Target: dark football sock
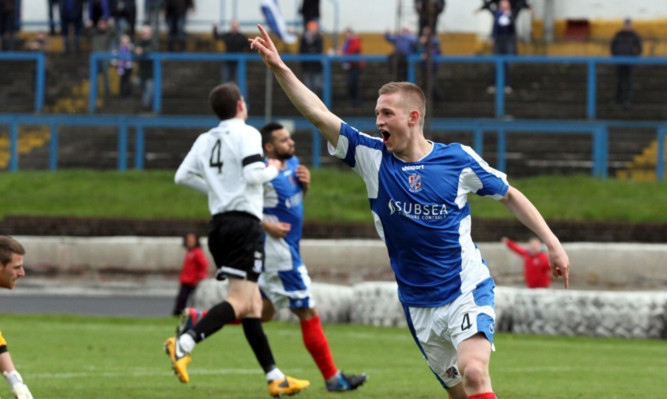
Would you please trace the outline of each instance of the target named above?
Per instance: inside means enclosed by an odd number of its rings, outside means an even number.
[[[258,361],[266,374],[275,367],[275,363],[269,343],[262,326],[260,318],[244,318],[242,321],[244,331],[246,338],[252,349]]]
[[[212,307],[202,319],[198,321],[194,327],[186,333],[194,332],[193,337],[195,342],[199,342],[215,333],[219,330],[226,324],[236,319],[234,308],[226,301],[223,302]]]

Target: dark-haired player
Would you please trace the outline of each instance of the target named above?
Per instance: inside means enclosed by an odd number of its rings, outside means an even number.
[[[337,392],[354,390],[363,384],[367,378],[366,374],[346,374],[336,368],[327,339],[324,333],[311,290],[311,279],[300,255],[299,246],[302,234],[303,216],[303,199],[310,184],[310,172],[295,155],[295,144],[289,131],[280,124],[273,121],[260,129],[266,155],[270,159],[278,159],[281,164],[278,176],[264,184],[264,215],[262,224],[266,233],[264,246],[266,258],[263,271],[259,278],[258,283],[264,298],[263,302],[262,321],[270,321],[275,315],[276,309],[288,307],[299,319],[304,343],[323,376],[327,390]],[[178,328],[184,330],[207,312],[198,313],[195,309],[187,309]]]
[[[17,280],[25,275],[23,264],[23,258],[25,254],[25,249],[19,242],[8,236],[0,236],[0,288],[14,289]],[[7,347],[7,343],[0,331],[0,371],[10,386],[13,394],[16,399],[32,399],[33,397],[27,386],[24,384],[21,376],[15,367]]]
[[[217,276],[221,279],[229,278],[229,294],[226,300],[212,307],[206,316],[181,335],[167,339],[165,349],[181,382],[187,383],[189,379],[186,368],[191,359],[190,353],[197,343],[210,336],[235,319],[242,319],[243,328],[246,338],[265,373],[271,395],[295,394],[309,386],[309,382],[288,377],[276,366],[271,349],[261,324],[262,302],[257,282],[264,260],[262,218],[263,184],[277,176],[280,162],[276,160],[269,160],[268,165],[264,163],[260,132],[245,123],[248,115],[246,104],[238,87],[233,83],[225,83],[214,88],[209,95],[209,101],[213,111],[220,120],[220,124],[209,131],[200,135],[176,172],[175,182],[206,194],[212,218],[209,229],[208,246],[218,268]]]

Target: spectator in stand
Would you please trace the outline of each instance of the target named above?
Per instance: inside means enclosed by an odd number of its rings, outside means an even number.
[[[1,47],[2,51],[14,51],[14,33],[16,29],[15,24],[16,20],[17,0],[0,0],[0,25]]]
[[[133,57],[133,48],[131,40],[128,35],[124,34],[121,38],[117,51],[115,52],[118,56],[116,60],[116,64],[117,72],[120,77],[120,86],[119,90],[121,98],[126,98],[130,96],[132,91],[131,76],[134,64]]]
[[[427,83],[426,78],[428,71],[429,58],[430,58],[432,85],[432,93],[435,100],[438,101],[444,98],[444,94],[440,88],[437,79],[438,63],[432,58],[441,54],[441,48],[438,36],[431,33],[430,27],[425,26],[422,34],[419,39],[418,46],[418,50],[421,55],[422,60],[420,64],[424,81],[423,87],[426,88]]]
[[[314,21],[310,21],[307,25],[306,30],[301,39],[299,47],[299,53],[306,55],[319,55],[323,53],[323,39],[319,31],[319,27],[318,23]],[[312,91],[321,97],[323,84],[323,67],[321,61],[301,61],[302,70],[305,75],[304,84]]]
[[[494,55],[517,55],[516,38],[516,14],[512,9],[509,0],[500,0],[497,10],[488,9],[493,13],[494,19],[492,32],[492,36],[494,40],[493,49]],[[508,71],[509,66],[506,62],[504,65],[504,90],[506,94],[511,94],[513,90],[510,84]],[[496,85],[492,85],[487,88],[487,92],[492,95],[496,90]]]
[[[160,15],[161,11],[163,7],[163,0],[145,0],[144,5],[144,24],[150,26],[152,34],[153,42],[153,47],[156,51],[159,49]]]
[[[111,0],[112,4],[115,3],[112,10],[112,15],[116,23],[119,35],[128,34],[133,41],[135,37],[136,11],[136,0],[121,0],[115,1]]]
[[[388,28],[383,38],[394,45],[394,51],[391,56],[392,69],[394,70],[396,81],[407,81],[407,57],[414,53],[418,42],[418,37],[411,33],[410,27],[404,27],[400,33],[396,34],[391,34]]]
[[[86,22],[86,26],[89,27],[97,26],[99,20],[104,20],[108,23],[114,23],[111,19],[111,4],[111,0],[89,0],[88,5],[88,21]]]
[[[142,108],[146,111],[150,111],[152,106],[154,89],[153,70],[153,61],[147,57],[153,52],[156,51],[155,43],[153,39],[153,32],[150,25],[144,25],[142,28],[141,37],[135,50],[135,54],[140,58],[138,62],[138,75],[142,92]]]
[[[194,233],[188,233],[183,238],[183,246],[187,252],[183,264],[182,270],[179,277],[180,287],[178,295],[176,299],[172,315],[179,316],[185,308],[189,297],[199,283],[208,276],[208,262],[206,257],[202,251],[198,235]]]
[[[304,32],[307,31],[307,26],[309,22],[313,21],[319,24],[320,16],[320,0],[303,0],[302,5],[299,11],[302,16],[303,22]]]
[[[640,56],[642,51],[642,41],[640,37],[634,30],[630,19],[625,19],[623,29],[616,33],[611,43],[611,54],[614,56]],[[621,105],[626,109],[630,108],[631,104],[633,64],[618,64],[616,68],[616,91],[615,100],[617,105]]]
[[[80,52],[80,36],[83,23],[83,0],[59,0],[60,7],[61,29],[61,33],[63,37],[65,48],[65,52],[69,53],[71,50],[71,45],[69,35],[69,29],[71,24],[73,26],[74,40],[74,47],[76,52]]]
[[[223,33],[219,33],[219,24],[214,24],[213,29],[213,36],[215,40],[222,40],[225,45],[225,52],[229,54],[236,54],[249,51],[248,38],[240,32],[240,24],[238,20],[231,20],[230,31]],[[228,60],[223,62],[222,75],[222,83],[229,81],[236,81],[238,61]]]
[[[343,69],[347,70],[347,86],[348,94],[351,100],[353,107],[359,107],[361,103],[361,95],[359,82],[361,71],[365,64],[363,61],[359,62],[347,61],[343,63]],[[351,28],[347,28],[344,34],[344,40],[342,46],[338,49],[338,54],[350,56],[355,55],[360,55],[362,52],[362,41],[360,37],[356,35]]]
[[[524,248],[520,246],[515,242],[506,237],[502,237],[501,241],[512,251],[523,257],[524,261],[524,277],[527,288],[545,288],[550,286],[550,277],[551,269],[549,265],[548,257],[547,253],[543,251],[543,244],[538,237],[534,237],[529,240],[528,247]]]
[[[510,6],[513,12],[518,15],[522,9],[527,9],[532,11],[532,7],[527,0],[510,0]],[[484,10],[488,10],[493,14],[496,10],[497,12],[500,0],[483,0],[483,5],[476,11],[478,12]]]
[[[47,35],[41,32],[36,34],[36,35],[27,45],[27,50],[29,51],[44,52],[49,50],[49,41]]]
[[[168,28],[168,51],[175,51],[175,46],[176,40],[180,45],[180,51],[186,51],[186,36],[185,29],[186,17],[188,10],[194,10],[194,5],[193,0],[165,0],[164,3],[165,13],[165,17]]]
[[[107,52],[114,51],[117,46],[115,26],[113,24],[109,25],[112,20],[107,20],[100,18],[97,22],[96,26],[87,29],[87,33],[90,38],[91,44],[91,50],[94,52]],[[99,60],[97,66],[98,74],[102,74],[103,78],[104,92],[105,97],[110,97],[111,92],[109,80],[109,64],[108,60]]]
[[[446,4],[446,0],[415,0],[415,9],[418,15],[418,34],[422,36],[424,27],[429,26],[432,32],[437,33],[437,22],[440,15],[443,11]]]
[[[58,0],[47,0],[48,13],[49,29],[49,34],[53,37],[56,33],[55,29],[56,23],[54,17],[54,11],[53,13],[54,8],[58,9]]]

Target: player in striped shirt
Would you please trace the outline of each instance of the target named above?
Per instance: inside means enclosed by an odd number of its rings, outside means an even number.
[[[375,110],[377,127],[383,138],[372,137],[359,132],[327,109],[320,99],[303,85],[283,61],[266,31],[260,26],[261,36],[251,39],[251,47],[256,49],[296,108],[317,127],[329,143],[329,153],[340,158],[364,179],[377,231],[385,241],[409,327],[430,368],[453,399],[495,399],[488,370],[494,331],[494,284],[486,264],[470,236],[470,212],[466,194],[473,193],[498,200],[524,224],[539,236],[547,246],[554,275],[562,276],[566,287],[568,283],[569,260],[559,241],[532,203],[520,192],[508,184],[504,174],[492,168],[469,147],[458,144],[445,145],[427,140],[424,136],[425,97],[419,86],[406,82],[392,82],[381,87]]]

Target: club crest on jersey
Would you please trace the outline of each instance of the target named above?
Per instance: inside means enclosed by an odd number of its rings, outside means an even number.
[[[422,182],[421,175],[415,173],[408,176],[409,190],[411,192],[416,193],[422,190]]]

